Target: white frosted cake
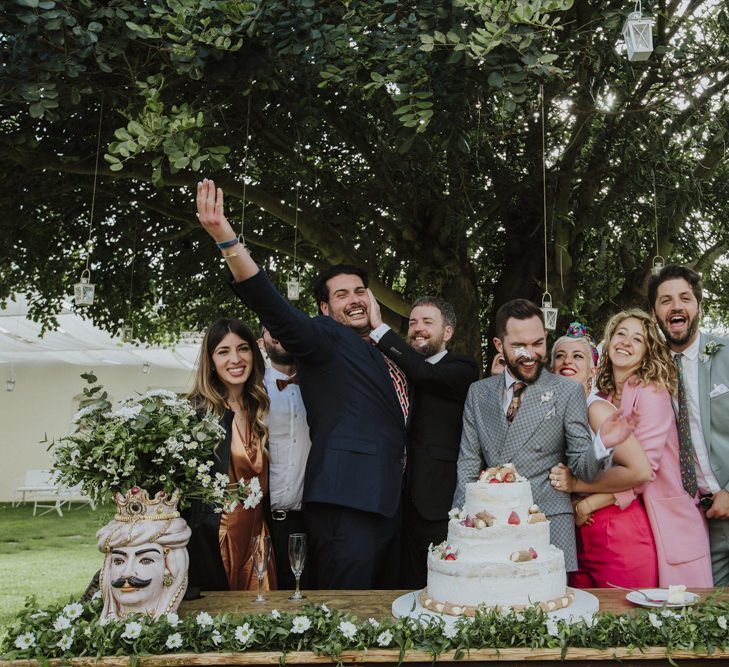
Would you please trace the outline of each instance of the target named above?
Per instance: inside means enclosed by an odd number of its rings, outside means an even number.
[[[466,484],[465,504],[462,510],[452,509],[447,541],[429,549],[427,585],[420,597],[422,605],[431,610],[457,615],[473,615],[480,605],[517,609],[538,604],[547,612],[568,606],[573,601],[573,594],[566,586],[566,575],[563,552],[550,543],[549,521],[534,503],[530,483],[518,474],[511,464],[482,471],[478,482]]]

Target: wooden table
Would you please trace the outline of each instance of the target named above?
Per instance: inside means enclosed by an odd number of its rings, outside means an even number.
[[[212,613],[265,613],[275,609],[282,611],[297,611],[304,603],[322,604],[354,613],[362,620],[372,617],[381,619],[391,617],[391,602],[406,591],[308,591],[303,602],[288,601],[289,591],[266,592],[267,602],[256,604],[253,593],[241,592],[208,592],[201,599],[183,603],[180,609],[181,616],[205,610]],[[279,665],[280,656],[279,652],[243,652],[235,653],[182,654],[138,657],[136,667],[164,667],[240,665]],[[616,664],[617,659],[624,666],[636,664],[642,667],[670,665],[664,647],[654,647],[638,651],[619,647],[612,649],[569,648],[565,660],[573,667],[580,665],[599,667]],[[553,667],[554,663],[561,660],[561,651],[557,649],[543,649],[507,648],[472,650],[460,660],[478,666],[485,666],[496,661],[511,666],[533,666]],[[397,665],[399,651],[388,649],[372,649],[366,652],[346,650],[339,659],[346,665]],[[690,667],[716,666],[729,660],[729,651],[717,651],[710,656],[687,651],[674,651],[671,659],[685,665],[690,660]],[[591,589],[600,601],[600,610],[604,612],[625,613],[636,608],[626,601],[624,592],[618,590]],[[49,660],[50,667],[58,667],[69,664],[75,667],[127,667],[131,663],[126,657],[110,657],[97,660],[92,658],[78,658],[70,660]],[[286,654],[286,663],[296,665],[332,665],[332,658],[325,656],[318,656],[311,652],[294,652]],[[425,651],[408,651],[403,660],[409,667],[417,665],[428,666],[433,664],[433,657]],[[17,661],[13,663],[3,663],[8,667],[36,667],[36,661]],[[439,655],[438,663],[454,662],[453,651]],[[704,598],[717,591],[713,589],[692,589]],[[722,590],[719,594],[720,599],[729,599],[729,593]]]

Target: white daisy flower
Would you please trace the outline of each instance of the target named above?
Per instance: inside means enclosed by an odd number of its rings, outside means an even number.
[[[558,623],[552,618],[547,618],[545,622],[546,628],[548,634],[554,637],[559,637],[559,632]]]
[[[196,624],[201,627],[208,627],[213,625],[213,620],[212,616],[208,613],[203,611],[199,613],[196,617]]]
[[[170,649],[180,648],[182,646],[183,642],[180,632],[169,635],[165,643],[165,646]]]
[[[329,609],[326,605],[327,604],[321,604],[320,607],[323,612],[324,612],[326,617],[329,618],[331,617],[331,613]]]
[[[36,639],[33,633],[28,632],[20,635],[17,637],[14,643],[15,647],[21,650],[26,650],[36,645]]]
[[[221,634],[218,630],[213,630],[211,634],[211,639],[214,645],[217,646],[223,641],[223,638]]]
[[[65,630],[71,628],[71,622],[69,618],[63,615],[59,615],[54,622],[53,626],[54,630],[59,631]]]
[[[281,618],[281,614],[277,609],[273,609],[271,612],[271,616],[272,618],[277,620]]]
[[[722,630],[726,630],[727,628],[727,621],[726,617],[720,615],[717,619],[717,623]]]
[[[341,632],[343,636],[350,640],[354,638],[357,633],[357,629],[356,625],[349,621],[341,621],[338,626],[339,631]]]
[[[248,644],[251,640],[253,636],[253,631],[250,627],[249,623],[246,623],[242,626],[237,626],[234,635],[236,640],[243,645]]]
[[[377,640],[378,645],[382,647],[388,647],[392,642],[394,637],[390,630],[385,630],[378,635]]]
[[[141,623],[133,621],[126,623],[125,627],[124,632],[120,637],[131,640],[138,638],[141,635],[142,627]]]
[[[459,633],[459,629],[453,624],[446,624],[443,628],[443,634],[446,638],[450,639],[454,639]]]
[[[181,622],[177,613],[172,612],[167,614],[166,615],[166,620],[169,625],[173,627],[175,627]]]
[[[311,626],[311,622],[309,618],[305,616],[295,616],[292,623],[292,628],[291,632],[295,634],[302,634],[308,630]]]
[[[649,613],[648,615],[649,621],[653,627],[658,628],[662,627],[663,623],[658,617],[657,615],[653,613]]]
[[[64,634],[61,638],[57,643],[56,646],[60,648],[60,649],[64,651],[68,651],[71,647],[73,642],[73,634]]]
[[[78,618],[83,612],[83,605],[79,603],[71,603],[64,606],[63,610],[63,614],[72,620]]]

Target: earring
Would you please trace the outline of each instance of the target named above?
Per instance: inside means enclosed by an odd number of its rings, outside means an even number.
[[[168,587],[172,586],[173,582],[173,578],[170,572],[166,567],[165,569],[163,578],[163,582],[162,582],[164,587]]]
[[[588,378],[587,383],[587,390],[589,394],[592,390],[593,382],[592,378]]]

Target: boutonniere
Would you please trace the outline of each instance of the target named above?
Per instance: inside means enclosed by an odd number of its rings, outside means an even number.
[[[544,392],[541,396],[541,403],[545,403],[551,400],[553,396],[553,392],[551,391],[546,391],[548,392]]]
[[[710,340],[712,341],[707,342],[703,350],[700,354],[700,358],[703,363],[705,363],[720,349],[724,346],[724,344],[714,340]]]

